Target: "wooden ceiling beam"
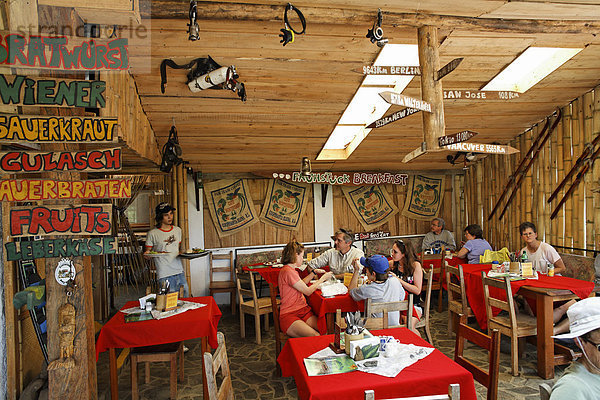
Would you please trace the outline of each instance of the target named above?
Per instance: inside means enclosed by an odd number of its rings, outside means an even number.
[[[596,34],[600,29],[600,22],[595,20],[546,20],[491,18],[484,18],[416,13],[405,13],[387,12],[383,9],[385,26],[418,28],[427,25],[450,29],[467,29],[472,31],[525,33]],[[283,5],[275,5],[216,2],[202,2],[198,4],[197,10],[198,20],[223,20],[282,21]],[[375,15],[374,11],[345,8],[306,7],[302,6],[301,9],[309,24],[350,24],[355,25],[359,24],[372,25]],[[167,18],[188,19],[188,8],[187,4],[178,0],[153,0],[150,8],[141,8],[143,18]]]

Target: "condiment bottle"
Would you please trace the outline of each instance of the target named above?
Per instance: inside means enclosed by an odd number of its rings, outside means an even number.
[[[547,269],[547,276],[552,277],[554,276],[554,265],[552,264],[548,264]]]

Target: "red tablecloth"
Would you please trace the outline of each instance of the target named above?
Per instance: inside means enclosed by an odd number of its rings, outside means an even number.
[[[487,326],[487,318],[485,308],[481,271],[489,271],[491,268],[491,264],[462,264],[465,282],[465,288],[468,302],[481,328],[486,330]],[[589,297],[594,288],[595,283],[562,276],[547,277],[547,275],[539,274],[539,279],[530,279],[515,281],[511,281],[511,291],[514,296],[522,286],[570,290],[574,294],[581,299]],[[500,292],[495,290],[491,293],[493,297],[501,296]]]
[[[319,333],[323,335],[327,333],[326,314],[331,313],[335,313],[338,308],[343,312],[364,311],[364,302],[357,302],[353,300],[349,293],[328,298],[322,296],[321,290],[316,290],[308,299],[308,303],[317,317],[318,317],[318,327]]]
[[[262,268],[250,268],[253,267],[259,267],[264,264],[254,264],[249,266],[244,266],[242,269],[247,272],[250,271],[258,273],[266,282],[275,286],[278,286],[278,277],[280,272],[282,268],[278,267],[266,266]],[[298,271],[302,279],[308,274],[304,271]],[[325,266],[323,269],[326,271],[329,271],[329,266]]]
[[[377,398],[386,398],[431,395],[447,393],[449,383],[460,383],[461,400],[477,400],[472,374],[447,357],[437,349],[430,355],[403,370],[394,379],[358,371],[342,374],[308,377],[303,361],[304,358],[326,347],[333,339],[333,335],[316,337],[294,338],[287,341],[277,360],[281,367],[283,376],[294,376],[300,399],[347,400],[364,400],[364,390],[373,389]],[[420,346],[431,347],[431,345],[405,328],[386,329],[372,332],[375,334],[396,336],[402,343],[412,343]]]
[[[150,320],[125,323],[124,317],[125,313],[117,312],[102,328],[96,343],[96,358],[102,352],[112,348],[128,348],[154,345],[193,339],[207,336],[211,347],[215,348],[218,346],[217,339],[217,328],[221,313],[213,297],[197,297],[184,300],[205,304],[206,306],[192,310],[170,317],[159,320]],[[123,308],[128,308],[139,306],[139,301],[130,301]]]

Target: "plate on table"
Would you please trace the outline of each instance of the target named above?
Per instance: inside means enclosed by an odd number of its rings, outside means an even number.
[[[171,254],[167,252],[157,252],[155,253],[148,253],[144,255],[152,258],[165,256]]]
[[[179,254],[179,257],[186,259],[193,259],[204,256],[210,253],[210,251],[203,250],[205,251],[197,252],[188,252]]]

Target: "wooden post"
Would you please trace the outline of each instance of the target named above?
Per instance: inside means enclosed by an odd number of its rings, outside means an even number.
[[[563,115],[563,154],[565,165],[565,172],[571,169],[573,165],[571,152],[572,140],[571,117],[572,119],[572,105],[565,106],[565,112]],[[569,247],[573,247],[573,201],[571,200],[565,203],[564,208],[564,214],[565,226],[564,230],[565,234],[565,241],[564,246]],[[563,189],[560,197],[562,197],[567,190]]]
[[[574,230],[571,234],[573,237],[573,247],[581,248],[584,241],[580,239],[585,235],[584,226],[582,219],[583,209],[582,205],[583,201],[583,198],[581,194],[583,185],[580,184],[573,192],[571,198],[566,201],[571,203],[572,210],[572,229]],[[579,97],[572,102],[572,127],[571,132],[573,153],[573,166],[582,151],[582,134],[580,114],[581,114],[581,102]],[[580,251],[576,251],[577,255]]]
[[[437,28],[432,26],[423,26],[418,29],[418,46],[419,60],[421,71],[421,92],[422,100],[431,104],[432,112],[422,112],[423,126],[423,133],[428,151],[439,148],[438,138],[445,135],[445,130],[442,83],[436,80],[436,75],[439,68],[439,58]]]
[[[564,178],[565,174],[564,149],[564,116],[557,126],[557,130],[556,134],[557,140],[557,150],[556,154],[557,164],[557,176],[554,187]],[[565,232],[564,234],[565,222],[564,207],[562,207],[558,214],[559,218],[557,218],[557,243],[561,246],[565,246]],[[560,196],[564,195],[564,191],[560,191]],[[566,110],[565,106],[562,111],[563,115]]]
[[[560,136],[560,129],[558,125],[556,130],[550,138],[550,159],[551,161],[549,165],[550,169],[549,178],[549,190],[545,192],[546,196],[548,197],[554,189],[558,183],[556,174],[561,175],[559,168],[559,157],[557,156],[558,148],[558,139]],[[563,245],[558,242],[559,221],[560,219],[550,223],[550,236],[549,243],[559,245]],[[546,205],[549,214],[550,211],[550,205]]]
[[[593,108],[592,133],[593,139],[600,133],[600,94],[594,90]],[[594,200],[594,214],[593,218],[594,224],[600,223],[600,192],[595,191],[593,196]],[[600,178],[600,163],[595,163],[593,167],[593,188],[598,189]],[[598,249],[598,243],[600,240],[600,229],[595,228],[595,232],[593,246],[594,249]]]
[[[583,244],[584,248],[592,248],[594,245],[594,197],[592,192],[593,184],[593,169],[586,173],[584,180],[585,184],[584,188],[585,198],[585,209],[584,213],[585,229],[585,240]],[[593,136],[593,118],[594,92],[589,92],[583,95],[583,132],[584,144],[591,143]],[[587,256],[593,256],[593,252],[592,254],[583,253]]]

